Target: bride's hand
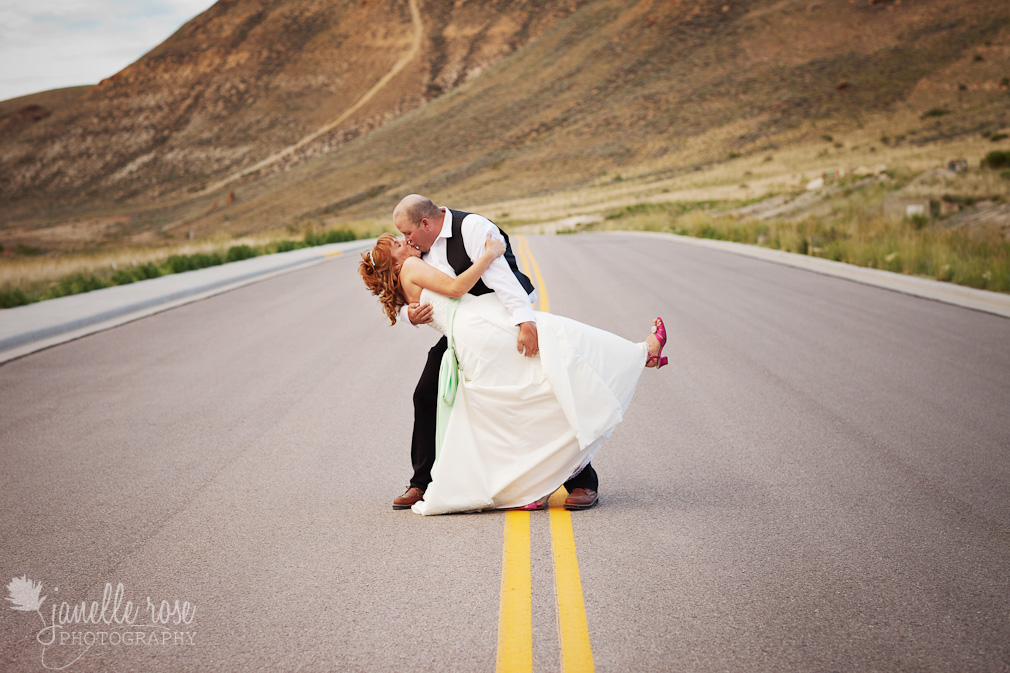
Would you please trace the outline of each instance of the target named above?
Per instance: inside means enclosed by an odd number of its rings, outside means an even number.
[[[485,254],[490,255],[492,259],[503,255],[506,250],[506,246],[503,240],[499,239],[490,233],[487,236],[485,243]]]

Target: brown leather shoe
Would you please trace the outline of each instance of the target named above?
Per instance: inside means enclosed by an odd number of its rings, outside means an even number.
[[[595,490],[583,488],[575,488],[568,496],[564,503],[564,509],[569,510],[581,510],[588,509],[596,505],[598,501],[598,494]]]
[[[408,509],[417,502],[423,499],[424,491],[416,487],[410,487],[404,494],[394,499],[393,504],[393,509],[397,510]]]

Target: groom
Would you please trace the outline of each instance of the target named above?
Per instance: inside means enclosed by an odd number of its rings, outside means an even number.
[[[476,296],[495,291],[519,328],[516,350],[528,357],[536,357],[539,353],[535,316],[531,304],[536,294],[530,280],[519,271],[507,235],[484,216],[437,207],[429,198],[414,194],[403,198],[393,211],[394,225],[408,243],[421,251],[423,259],[436,268],[455,277],[467,270],[481,254],[488,233],[503,237],[506,244],[506,253],[494,261],[470,292]],[[429,352],[426,364],[413,396],[415,414],[411,453],[414,471],[407,491],[393,501],[393,509],[407,509],[421,499],[430,481],[435,458],[436,408],[439,369],[442,356],[447,348],[447,339],[443,336]],[[564,505],[567,510],[588,509],[597,503],[598,476],[590,463],[577,475],[564,484],[569,494]],[[431,304],[405,306],[402,310],[411,324],[420,325],[432,321]]]

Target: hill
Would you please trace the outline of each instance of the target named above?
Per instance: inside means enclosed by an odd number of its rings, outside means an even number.
[[[916,149],[996,136],[1010,125],[1010,6],[985,0],[853,0],[847,3],[792,0],[602,0],[545,5],[532,2],[417,3],[415,16],[408,1],[222,0],[125,71],[72,97],[42,118],[0,103],[0,238],[52,249],[165,241],[354,219],[384,218],[401,195],[415,190],[470,207],[519,202],[507,207],[512,218],[546,216],[545,204],[564,193],[558,216],[574,211],[588,190],[630,198],[681,188],[690,177],[735,162],[776,158],[765,182],[800,179],[808,166],[797,153],[815,147],[819,163],[852,161],[851,152],[897,152],[931,166],[939,159]],[[762,171],[751,168],[750,190],[739,196],[760,196]],[[724,179],[736,188],[741,170]]]
[[[45,224],[85,209],[100,214],[130,213],[163,199],[173,203],[193,190],[292,145],[338,117],[386,74],[413,43],[415,26],[406,0],[245,0],[221,0],[131,66],[75,96],[56,101],[49,92],[0,104],[0,197],[4,204],[4,223]],[[460,4],[434,3],[425,13],[420,49],[402,73],[364,108],[302,151],[301,157],[333,149],[459,85],[531,40],[579,6],[576,1],[550,4],[486,2]],[[122,231],[127,239],[139,232]]]

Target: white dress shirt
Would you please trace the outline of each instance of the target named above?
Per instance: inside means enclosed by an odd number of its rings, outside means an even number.
[[[528,295],[504,257],[500,256],[494,260],[486,271],[482,274],[481,279],[489,289],[493,290],[502,303],[511,314],[517,325],[523,322],[535,321],[532,303],[535,299],[535,291]],[[461,228],[465,250],[471,261],[476,261],[483,252],[486,238],[489,232],[499,240],[505,241],[499,229],[489,219],[477,214],[469,214],[463,220]],[[444,214],[441,231],[427,253],[422,254],[422,259],[439,270],[454,278],[458,276],[447,261],[447,241],[452,235],[452,217],[446,208],[441,208]],[[401,310],[401,319],[409,325],[405,305]]]

